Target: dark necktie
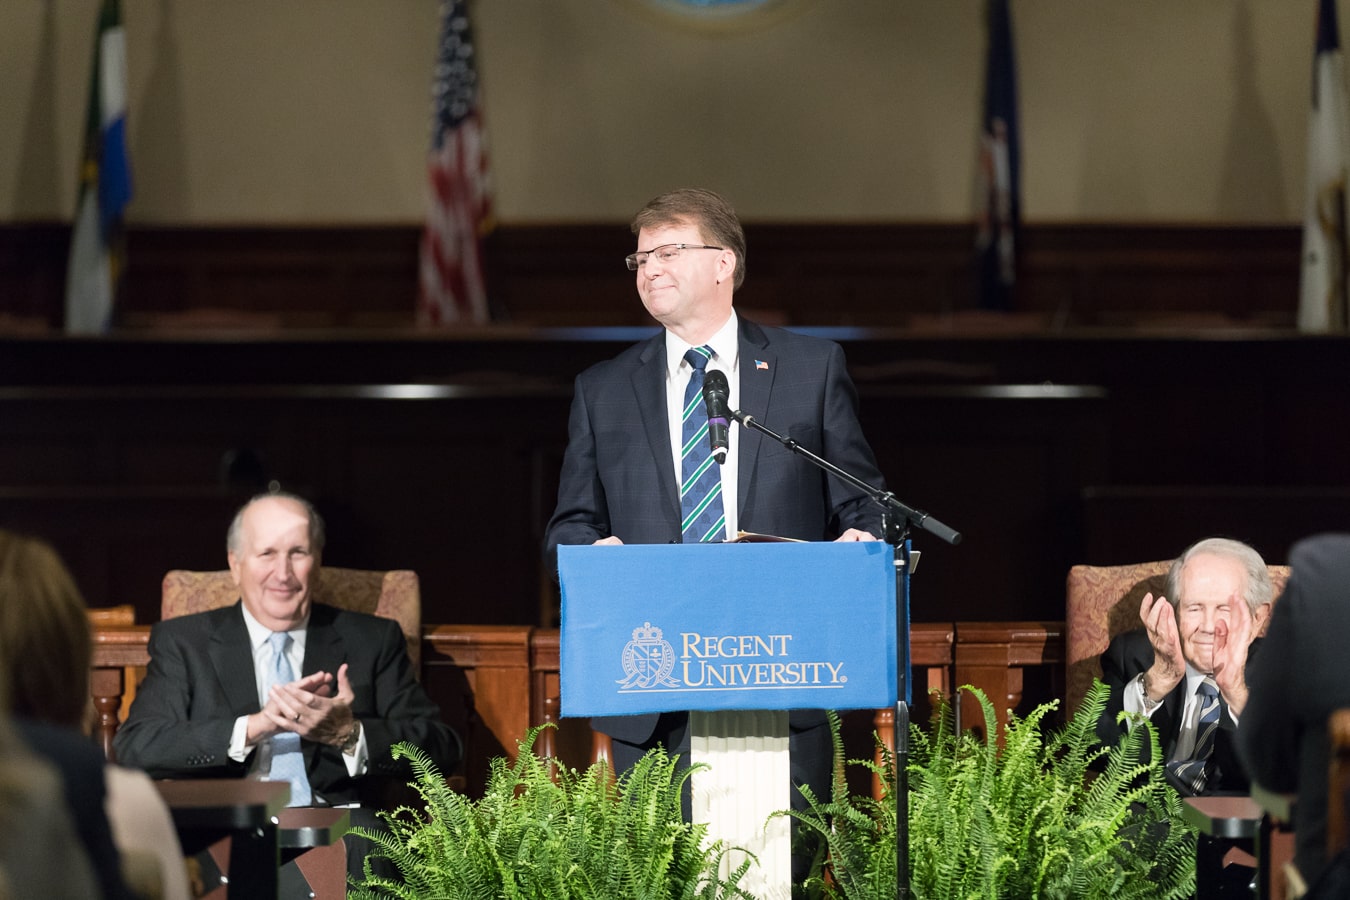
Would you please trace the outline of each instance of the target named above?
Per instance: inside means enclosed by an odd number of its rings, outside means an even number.
[[[306,773],[303,754],[300,748],[300,736],[292,732],[279,732],[271,737],[271,761],[268,780],[288,781],[291,785],[291,797],[288,806],[309,806],[313,799]],[[268,670],[264,694],[264,703],[272,686],[288,683],[295,680],[294,672],[286,653],[293,639],[287,632],[274,632],[268,639],[273,655],[272,663]]]
[[[711,346],[690,348],[684,357],[693,369],[685,393],[682,415],[681,486],[682,541],[688,543],[724,540],[725,535],[725,517],[721,493],[722,487],[720,467],[712,457],[708,434],[708,418],[702,394],[706,365],[713,354]]]
[[[1196,687],[1198,714],[1194,748],[1189,758],[1169,762],[1167,766],[1176,781],[1188,787],[1198,796],[1204,791],[1208,776],[1206,765],[1213,750],[1221,712],[1218,688],[1208,676]]]

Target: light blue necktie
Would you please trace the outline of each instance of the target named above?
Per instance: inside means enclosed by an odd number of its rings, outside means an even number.
[[[702,394],[706,366],[713,353],[712,347],[706,346],[689,349],[684,358],[693,369],[685,394],[682,421],[681,489],[682,541],[687,543],[721,541],[725,536],[725,514],[723,509],[721,471],[712,455],[708,434],[708,417]]]
[[[292,732],[287,731],[274,734],[271,739],[271,765],[268,780],[287,781],[291,786],[291,797],[288,806],[309,806],[312,801],[312,794],[305,770],[304,758],[300,748],[300,736]],[[264,694],[264,703],[273,686],[290,683],[295,680],[294,672],[287,655],[292,639],[287,632],[273,632],[268,639],[273,655],[272,665],[268,671]]]
[[[1194,748],[1189,758],[1181,760],[1175,760],[1167,764],[1175,778],[1198,795],[1204,791],[1208,776],[1206,765],[1213,749],[1221,711],[1217,686],[1208,677],[1197,686],[1197,701],[1199,708]]]

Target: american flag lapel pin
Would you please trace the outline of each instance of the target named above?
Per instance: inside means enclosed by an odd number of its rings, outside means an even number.
[[[768,371],[769,367],[768,362],[766,361],[756,359],[754,362],[756,370],[761,370]]]

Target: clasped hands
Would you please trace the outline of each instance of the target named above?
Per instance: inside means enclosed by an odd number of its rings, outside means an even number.
[[[1245,669],[1249,647],[1255,635],[1257,624],[1244,600],[1239,597],[1229,604],[1230,619],[1217,619],[1214,625],[1212,667],[1211,676],[1233,716],[1239,716],[1246,701]],[[1161,701],[1185,678],[1187,660],[1184,654],[1175,609],[1165,597],[1154,598],[1151,592],[1145,595],[1140,605],[1140,615],[1154,652],[1154,664],[1144,673],[1143,686],[1146,696],[1153,701]]]
[[[284,731],[294,732],[303,739],[341,747],[352,730],[355,717],[350,708],[355,696],[347,675],[348,667],[344,662],[337,671],[336,677],[326,672],[316,672],[289,683],[272,687],[266,704],[263,709],[249,717],[248,740],[250,744]]]

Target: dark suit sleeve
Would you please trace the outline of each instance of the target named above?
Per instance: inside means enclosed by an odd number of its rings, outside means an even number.
[[[1151,667],[1154,661],[1153,648],[1143,627],[1117,634],[1100,658],[1103,673],[1102,680],[1111,689],[1107,704],[1097,724],[1097,734],[1104,744],[1115,744],[1127,732],[1127,726],[1119,722],[1120,715],[1124,710],[1124,691],[1128,683]],[[1178,687],[1150,717],[1165,752],[1175,743],[1181,706],[1184,702],[1184,688]]]
[[[205,617],[192,616],[156,624],[152,628],[148,648],[150,659],[145,679],[139,687],[126,722],[119,727],[114,739],[114,751],[119,764],[143,769],[153,777],[238,777],[246,773],[246,764],[232,760],[227,752],[236,717],[256,711],[256,696],[252,709],[233,709],[229,703],[205,652],[206,639],[193,640],[193,633],[207,627]],[[245,646],[239,663],[251,676],[252,660]]]
[[[832,343],[825,369],[824,397],[824,458],[871,485],[884,488],[884,479],[877,467],[874,455],[864,436],[858,416],[858,401],[856,389],[848,373],[843,349]],[[862,491],[833,476],[826,476],[827,509],[830,517],[829,528],[836,535],[850,528],[859,528],[883,539],[880,508]]]
[[[558,544],[590,544],[612,534],[605,492],[598,472],[596,436],[592,423],[584,379],[579,376],[575,382],[568,427],[568,441],[560,473],[558,501],[546,532],[546,558],[551,571],[556,572],[556,557]]]
[[[1096,730],[1100,739],[1108,745],[1116,743],[1125,734],[1126,728],[1117,721],[1124,708],[1123,698],[1125,686],[1152,663],[1151,645],[1147,656],[1147,660],[1143,659],[1135,637],[1128,632],[1114,637],[1100,658],[1103,682],[1111,689],[1105,709],[1098,721]]]
[[[462,749],[458,735],[441,719],[440,710],[415,679],[406,649],[406,641],[397,624],[389,620],[372,619],[378,632],[371,643],[377,647],[369,681],[348,669],[356,695],[352,711],[361,720],[369,752],[370,772],[377,774],[404,775],[408,773],[407,764],[394,762],[389,749],[396,743],[408,742],[417,746],[435,761],[443,774],[449,774],[462,760]],[[339,748],[324,747],[324,751],[333,751],[337,762],[341,762]]]

